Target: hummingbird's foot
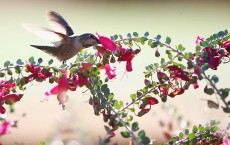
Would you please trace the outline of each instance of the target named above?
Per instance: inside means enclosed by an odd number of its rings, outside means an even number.
[[[66,60],[63,60],[62,62],[63,66],[66,62]]]

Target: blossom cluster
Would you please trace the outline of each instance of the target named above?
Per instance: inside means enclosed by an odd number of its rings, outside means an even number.
[[[200,44],[200,42],[204,42],[205,40],[205,38],[198,36],[196,39],[195,44],[200,47],[200,51],[201,55],[199,55],[196,59],[197,62],[199,67],[202,67],[206,62],[208,65],[208,67],[214,70],[218,70],[217,69],[219,65],[224,60],[222,59],[228,58],[229,60],[230,50],[230,40],[227,41],[221,44],[221,42],[219,42],[218,47],[213,48],[209,46],[204,47],[200,46]],[[193,59],[195,59],[196,58],[194,56]],[[193,55],[195,56],[195,54]]]
[[[15,82],[11,82],[2,80],[0,82],[0,103],[1,101],[0,108],[0,113],[3,114],[7,111],[6,110],[3,106],[5,104],[12,104],[18,101],[20,101],[20,100],[23,96],[23,94],[20,94],[16,93],[16,84]]]

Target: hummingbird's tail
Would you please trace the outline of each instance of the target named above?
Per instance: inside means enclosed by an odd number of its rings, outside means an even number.
[[[51,55],[55,56],[57,52],[57,48],[54,46],[48,46],[34,45],[29,45],[31,46],[41,50]]]

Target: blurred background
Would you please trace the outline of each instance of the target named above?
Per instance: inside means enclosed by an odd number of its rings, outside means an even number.
[[[155,37],[158,33],[164,38],[169,35],[172,39],[172,45],[183,44],[188,51],[194,51],[194,38],[198,35],[206,37],[221,30],[230,29],[229,9],[230,3],[228,0],[223,0],[213,1],[209,0],[197,1],[193,0],[175,1],[124,1],[112,0],[98,1],[94,0],[90,1],[81,1],[41,0],[37,1],[33,0],[9,1],[0,0],[0,15],[1,19],[0,36],[0,66],[1,68],[6,60],[14,62],[19,58],[26,61],[30,56],[34,56],[37,60],[40,56],[45,60],[50,60],[50,56],[29,46],[31,44],[46,45],[50,43],[44,41],[35,35],[25,30],[21,27],[21,23],[31,23],[40,25],[45,27],[49,27],[44,15],[48,10],[54,10],[63,16],[72,27],[76,35],[88,32],[95,34],[97,32],[102,35],[109,36],[116,34],[121,34],[125,36],[128,33],[137,32],[143,35],[147,30],[150,34],[150,37]],[[102,116],[94,116],[93,109],[88,103],[89,96],[87,93],[83,96],[84,89],[79,89],[75,92],[67,92],[71,99],[66,105],[66,110],[63,111],[55,96],[51,97],[48,102],[41,103],[44,92],[54,86],[47,83],[34,83],[24,92],[25,94],[21,101],[16,104],[16,111],[13,115],[9,115],[9,119],[19,119],[18,127],[12,129],[12,133],[1,137],[1,142],[5,145],[23,144],[24,145],[38,145],[40,141],[44,141],[50,145],[61,145],[62,143],[70,145],[96,145],[100,138],[105,136],[104,124]],[[165,107],[167,109],[162,109],[162,103],[152,106],[151,112],[141,118],[135,117],[140,123],[140,128],[144,129],[152,139],[156,139],[156,143],[165,141],[166,137],[164,131],[168,129],[169,124],[173,124],[173,128],[168,134],[175,134],[177,130],[186,125],[186,120],[193,124],[203,124],[212,119],[216,119],[221,121],[221,127],[224,129],[229,121],[228,115],[223,113],[221,109],[216,110],[207,108],[207,103],[201,99],[213,99],[215,102],[215,96],[207,96],[202,92],[206,82],[204,81],[200,84],[200,88],[195,90],[192,88],[184,94],[173,99],[169,99]],[[133,93],[144,86],[143,82],[144,78],[143,72],[146,65],[156,62],[153,50],[147,47],[143,47],[141,53],[133,60],[133,72],[128,74],[123,77],[126,65],[122,63],[117,66],[117,79],[109,83],[109,86],[116,97],[125,101],[129,101],[129,94]],[[229,87],[230,64],[225,64],[216,71],[208,71],[212,74],[219,75],[220,81],[217,87]],[[122,139],[117,131],[111,143],[128,144],[129,140]],[[183,121],[178,123],[175,118],[181,115]],[[54,65],[58,66],[62,63],[55,59]]]

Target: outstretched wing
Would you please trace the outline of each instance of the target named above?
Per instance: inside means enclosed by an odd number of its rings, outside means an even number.
[[[47,41],[51,42],[52,43],[57,47],[60,45],[64,38],[65,40],[67,36],[65,35],[54,31],[43,27],[32,24],[22,24],[23,27],[28,31],[33,32],[33,33]]]
[[[68,36],[70,36],[74,34],[74,33],[71,27],[70,26],[63,17],[56,12],[52,11],[48,11],[47,15],[47,19],[51,27],[54,31],[59,32]]]

